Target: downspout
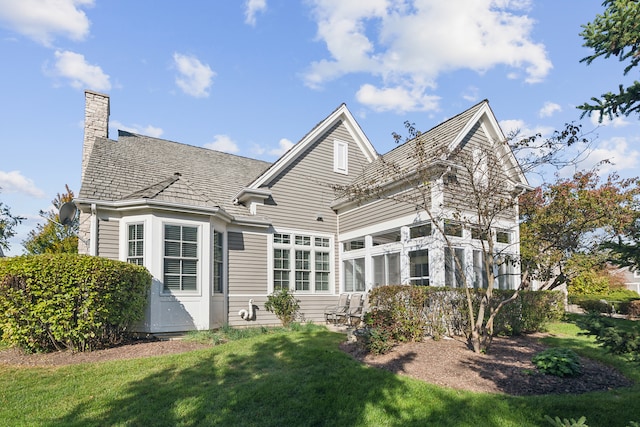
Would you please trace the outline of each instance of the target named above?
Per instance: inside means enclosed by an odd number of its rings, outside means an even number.
[[[92,203],[91,206],[90,229],[90,236],[89,255],[95,256],[97,255],[98,233],[98,226],[97,207],[95,203]]]

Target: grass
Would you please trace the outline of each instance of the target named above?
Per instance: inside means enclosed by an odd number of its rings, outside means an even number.
[[[296,325],[294,330],[230,330],[196,334],[190,338],[224,344],[184,354],[53,368],[20,368],[0,366],[0,426],[104,426],[299,426],[537,426],[550,425],[543,416],[577,419],[584,414],[589,425],[626,426],[631,421],[640,419],[640,385],[616,391],[571,395],[521,397],[465,392],[439,387],[362,365],[337,348],[344,336],[313,325]],[[602,352],[589,338],[577,335],[577,328],[569,322],[551,325],[549,344],[569,347],[580,353],[616,364],[631,378],[640,381],[638,370]]]

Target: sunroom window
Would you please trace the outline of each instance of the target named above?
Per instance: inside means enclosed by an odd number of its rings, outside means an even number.
[[[365,258],[358,258],[356,259],[345,260],[343,263],[344,276],[345,292],[357,292],[365,290]]]
[[[411,284],[423,286],[429,286],[429,257],[428,250],[418,250],[409,252],[410,270],[410,280]]]
[[[375,256],[372,257],[374,273],[374,287],[388,285],[396,285],[401,283],[400,270],[400,253],[396,252],[397,253],[388,253]]]
[[[463,275],[462,269],[465,269],[464,249],[460,248],[453,248],[445,247],[444,251],[445,257],[445,286],[460,288],[464,286]],[[459,264],[455,261],[458,260]]]

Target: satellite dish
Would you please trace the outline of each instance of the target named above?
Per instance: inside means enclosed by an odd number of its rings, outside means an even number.
[[[62,225],[71,225],[71,224],[75,218],[77,211],[76,205],[72,202],[66,202],[59,208],[59,220]]]

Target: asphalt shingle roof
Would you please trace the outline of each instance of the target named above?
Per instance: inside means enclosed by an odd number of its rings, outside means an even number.
[[[244,187],[268,168],[271,163],[203,148],[135,134],[119,130],[118,141],[97,137],[89,159],[79,194],[80,199],[111,201],[131,200],[144,198],[199,207],[220,207],[232,214],[247,214],[246,208],[233,205],[233,198]]]

